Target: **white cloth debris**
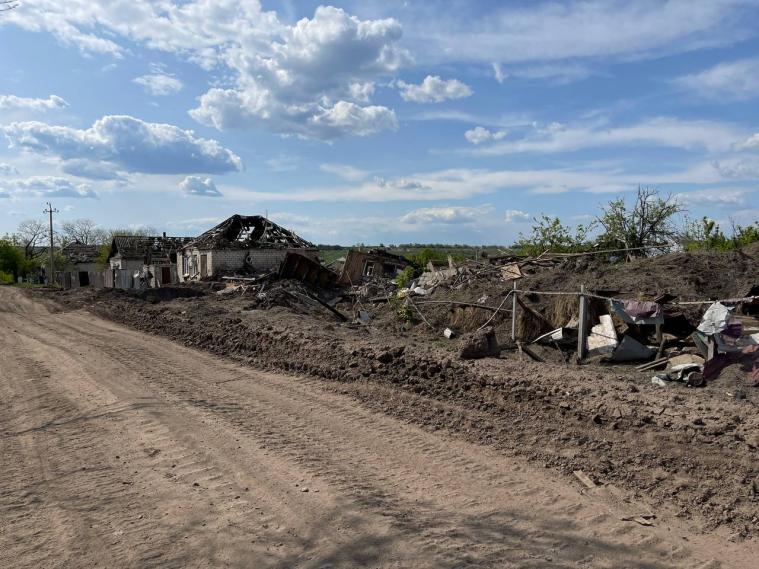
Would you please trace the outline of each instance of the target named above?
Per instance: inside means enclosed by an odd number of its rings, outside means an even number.
[[[701,323],[698,327],[699,331],[707,335],[712,335],[720,333],[727,328],[730,315],[730,309],[719,302],[715,302],[705,312]]]
[[[611,315],[606,314],[599,316],[599,324],[592,327],[591,332],[587,339],[588,356],[595,356],[613,352],[618,344],[617,336]]]

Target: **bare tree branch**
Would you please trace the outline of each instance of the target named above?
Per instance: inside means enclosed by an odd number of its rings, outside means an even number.
[[[25,258],[30,259],[34,258],[37,253],[35,249],[39,244],[43,243],[48,229],[47,225],[43,221],[31,219],[20,223],[17,230],[17,234],[20,244],[23,248]]]
[[[61,241],[65,244],[73,242],[90,245],[100,244],[106,241],[108,236],[106,231],[98,227],[95,221],[88,219],[75,219],[77,220],[63,222],[61,225],[62,235]]]

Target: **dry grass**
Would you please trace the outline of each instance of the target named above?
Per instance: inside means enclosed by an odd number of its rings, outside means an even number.
[[[450,327],[458,330],[467,332],[476,330],[487,322],[493,314],[492,311],[468,307],[457,306],[452,310],[450,320]],[[510,311],[500,311],[489,324],[495,327],[511,319]]]
[[[573,319],[579,318],[579,298],[576,296],[557,296],[553,298],[552,308],[549,312],[551,315],[550,319],[556,328],[564,326]],[[589,326],[595,325],[598,321],[600,315],[609,313],[609,306],[608,301],[594,298],[588,299],[588,322]]]
[[[516,330],[518,339],[526,342],[530,342],[539,336],[551,330],[550,325],[544,320],[539,318],[529,311],[519,308],[518,313]]]

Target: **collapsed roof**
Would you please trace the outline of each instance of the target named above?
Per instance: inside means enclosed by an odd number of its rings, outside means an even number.
[[[80,264],[93,263],[97,261],[99,251],[99,247],[96,245],[88,245],[75,241],[64,246],[61,251],[71,264]]]
[[[239,249],[272,248],[288,249],[293,248],[315,248],[315,245],[301,238],[297,235],[262,216],[244,216],[236,214],[201,235],[189,244],[200,249]]]
[[[176,251],[192,241],[192,237],[143,236],[127,236],[114,236],[112,243],[109,258],[116,255],[123,257],[134,257],[141,258],[146,257],[155,258],[168,257],[171,253]]]

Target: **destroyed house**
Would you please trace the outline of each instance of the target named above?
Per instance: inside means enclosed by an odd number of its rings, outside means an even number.
[[[386,278],[394,278],[399,272],[412,264],[404,257],[392,254],[382,249],[372,249],[368,250],[352,249],[347,254],[341,270],[341,276],[339,282],[343,284],[358,284],[364,280],[377,277]]]
[[[66,270],[73,271],[93,271],[97,270],[97,260],[99,253],[99,247],[96,245],[89,245],[83,244],[75,240],[61,248],[61,253],[66,260]]]
[[[176,263],[179,252],[182,247],[192,241],[192,237],[174,237],[164,235],[160,236],[117,236],[113,238],[108,258],[109,265],[111,269],[128,271],[141,274],[150,281],[149,286],[158,286],[177,281]]]
[[[224,274],[251,274],[277,271],[288,253],[297,253],[314,261],[319,262],[318,251],[315,245],[262,216],[250,216],[234,215],[207,231],[185,246],[181,253],[181,280],[196,280],[210,278]]]
[[[80,286],[86,286],[90,284],[89,274],[98,270],[97,261],[99,250],[98,245],[86,245],[75,240],[61,248],[61,253],[66,260],[66,265],[64,271],[76,274]]]

